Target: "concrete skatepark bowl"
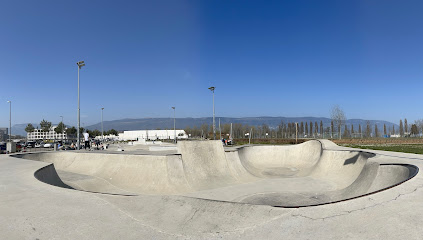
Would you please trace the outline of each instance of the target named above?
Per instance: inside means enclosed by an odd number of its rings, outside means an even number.
[[[348,200],[385,190],[405,182],[417,174],[418,167],[407,164],[381,164],[370,160],[376,154],[362,151],[339,149],[335,150],[325,149],[322,144],[330,145],[330,142],[312,140],[299,145],[285,146],[244,146],[225,150],[220,141],[182,141],[178,143],[178,153],[158,155],[110,154],[94,153],[56,152],[14,155],[15,157],[52,163],[36,171],[34,176],[42,182],[60,187],[97,193],[128,196],[147,195],[175,195],[193,198],[258,205],[267,205],[277,207],[308,207]]]
[[[327,140],[313,140],[302,144],[290,146],[243,146],[236,148],[223,148],[219,141],[189,142],[180,142],[176,151],[147,150],[138,146],[127,146],[124,152],[111,151],[93,152],[86,151],[31,153],[0,155],[0,239],[282,239],[421,239],[423,229],[420,225],[423,220],[423,176],[417,169],[423,167],[423,155],[347,148],[338,146]]]

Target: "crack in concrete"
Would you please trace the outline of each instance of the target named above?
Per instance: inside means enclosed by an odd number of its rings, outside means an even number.
[[[378,203],[365,207],[348,211],[344,211],[344,213],[338,214],[333,215],[321,218],[315,218],[307,216],[300,214],[290,215],[293,217],[300,217],[312,220],[321,220],[326,221],[324,220],[333,218],[350,214],[356,212],[375,207],[386,204],[390,202],[398,200],[401,197],[407,195],[412,194],[418,190],[419,189],[423,187],[423,185],[419,185],[421,186],[417,186],[413,191],[406,193],[402,193],[398,194],[395,198],[391,199],[390,200]]]
[[[187,223],[191,221],[191,219],[192,221],[194,217],[200,209],[196,208],[194,212],[189,219],[184,222],[183,224],[183,228],[184,230],[187,225]]]
[[[199,210],[200,209],[196,209],[190,218],[191,219],[189,219],[184,223],[186,223],[192,220],[196,214]]]

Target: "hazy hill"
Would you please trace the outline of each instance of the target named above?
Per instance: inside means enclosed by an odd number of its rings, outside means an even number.
[[[266,124],[275,129],[283,120],[284,123],[293,122],[313,122],[318,122],[319,126],[321,121],[323,122],[324,128],[330,126],[331,119],[319,117],[250,117],[238,118],[216,117],[216,125],[217,127],[220,119],[221,124],[232,123],[240,123],[255,126]],[[140,119],[126,119],[110,121],[104,121],[104,130],[115,129],[119,131],[128,130],[137,130],[146,129],[150,130],[155,129],[173,129],[173,118],[144,118]],[[176,128],[181,129],[188,127],[200,126],[205,123],[212,125],[212,120],[211,116],[206,118],[176,118]],[[379,131],[383,132],[383,125],[385,124],[390,130],[394,124],[396,131],[398,131],[399,127],[398,125],[387,121],[379,120],[369,120],[373,129],[375,124],[377,124]],[[361,119],[350,119],[346,121],[350,128],[353,123],[355,131],[358,131],[358,125],[361,124],[363,131],[365,127],[367,120]],[[93,130],[96,129],[101,129],[101,122],[87,127],[87,129]]]

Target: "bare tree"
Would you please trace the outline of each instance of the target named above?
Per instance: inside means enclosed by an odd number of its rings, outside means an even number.
[[[419,134],[418,128],[416,124],[412,124],[411,127],[411,135],[415,136]]]
[[[301,135],[304,135],[304,124],[302,121],[300,124],[300,131],[299,131]]]
[[[378,128],[376,123],[375,125],[375,130],[374,128],[375,133],[375,137],[377,138],[380,137],[379,134]]]
[[[372,130],[370,125],[370,121],[367,121],[366,124],[366,130],[365,134],[368,139],[369,137],[370,139],[371,135]]]
[[[349,131],[347,126],[345,123],[344,127],[345,126],[344,132],[343,136],[344,134],[344,138],[348,138],[349,136]]]
[[[423,130],[423,119],[419,119],[414,121],[416,122],[414,123],[417,127],[418,128],[418,132],[422,132]]]
[[[315,136],[317,136],[318,132],[318,124],[319,123],[315,122],[315,126],[314,131]]]
[[[313,124],[310,120],[309,128],[309,132],[311,138],[313,135]]]
[[[305,126],[305,135],[308,135],[308,124],[306,121]]]
[[[202,137],[204,138],[208,138],[209,130],[209,125],[206,123],[205,123],[201,125]]]
[[[336,124],[338,128],[339,132],[339,137],[341,140],[341,128],[344,123],[346,119],[346,117],[344,111],[337,105],[336,105],[332,108],[331,117],[332,119]]]
[[[405,134],[409,133],[408,132],[408,125],[406,117],[404,120],[404,126]]]

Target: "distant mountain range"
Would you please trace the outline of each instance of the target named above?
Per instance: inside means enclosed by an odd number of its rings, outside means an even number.
[[[286,123],[293,122],[309,122],[317,122],[319,125],[322,120],[324,127],[329,127],[331,122],[331,118],[315,117],[246,117],[240,118],[220,117],[216,117],[216,125],[217,127],[220,119],[221,125],[228,123],[236,123],[247,124],[251,126],[258,126],[266,123],[271,128],[275,128],[282,122]],[[130,130],[138,130],[145,129],[149,130],[158,129],[173,129],[173,118],[142,118],[140,119],[126,119],[103,122],[104,130],[114,129],[119,131]],[[200,126],[205,123],[211,125],[213,120],[211,116],[204,118],[176,118],[176,129],[184,129],[188,127]],[[387,121],[379,120],[369,120],[373,129],[375,124],[377,124],[379,131],[383,131],[383,126],[385,123],[388,128],[392,129],[392,126],[395,126],[395,129],[398,130],[398,125]],[[362,119],[350,119],[345,122],[349,125],[354,125],[354,129],[358,132],[358,125],[361,124],[363,131],[367,121]],[[85,128],[92,130],[97,129],[101,130],[101,123],[98,123]]]
[[[240,118],[220,117],[216,117],[216,127],[218,127],[219,119],[221,124],[231,123],[235,124],[236,123],[247,124],[251,126],[259,126],[266,123],[271,128],[275,128],[282,122],[286,123],[293,122],[309,122],[317,122],[319,125],[322,120],[324,127],[329,127],[331,122],[331,118],[317,117],[265,117],[246,117]],[[109,121],[104,121],[103,124],[105,131],[112,129],[119,131],[130,130],[140,130],[169,129],[173,129],[173,118],[141,118],[139,119],[125,119]],[[398,125],[387,121],[379,120],[349,119],[345,123],[350,126],[354,125],[355,131],[358,131],[358,126],[360,123],[364,132],[364,128],[369,120],[373,130],[376,123],[380,132],[383,132],[383,126],[385,123],[388,129],[392,129],[394,125],[397,132],[399,128]],[[200,126],[205,123],[211,125],[212,123],[212,117],[207,117],[203,118],[176,118],[176,129],[184,129],[188,127]],[[12,135],[16,134],[26,136],[25,128],[27,123],[23,124],[17,124],[12,126]],[[101,122],[87,127],[87,129],[92,130],[96,129],[101,130]],[[37,128],[40,124],[32,124]]]

